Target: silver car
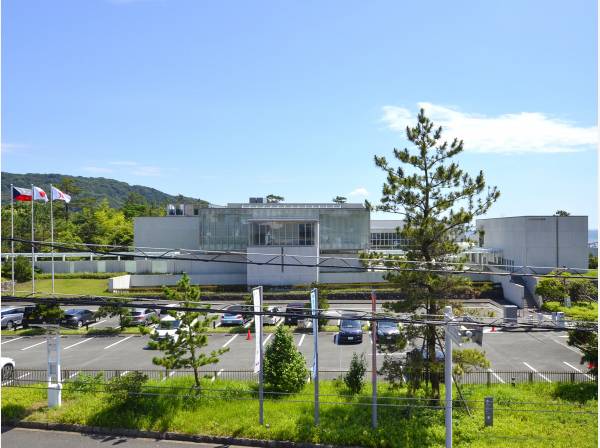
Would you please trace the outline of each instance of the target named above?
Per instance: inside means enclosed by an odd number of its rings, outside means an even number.
[[[0,308],[0,314],[1,318],[0,325],[2,329],[13,330],[22,325],[24,311],[24,307],[15,307],[9,306]]]

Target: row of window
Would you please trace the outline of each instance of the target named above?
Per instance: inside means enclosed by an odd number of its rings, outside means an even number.
[[[393,232],[371,232],[371,249],[401,249],[407,247],[409,244],[409,240],[400,237],[397,233]]]
[[[264,223],[251,223],[250,228],[250,245],[255,246],[314,246],[315,242],[314,235],[314,223],[282,222],[268,222]]]

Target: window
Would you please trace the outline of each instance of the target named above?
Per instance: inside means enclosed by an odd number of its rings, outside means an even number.
[[[312,246],[315,244],[314,239],[314,223],[282,222],[268,222],[264,223],[251,223],[250,238],[250,245],[259,246]]]

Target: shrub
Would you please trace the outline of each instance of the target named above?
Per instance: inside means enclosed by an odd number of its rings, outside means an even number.
[[[535,293],[539,295],[548,300],[558,300],[562,301],[568,295],[566,286],[562,281],[556,278],[542,278],[536,287]]]
[[[106,391],[108,394],[108,400],[114,403],[119,404],[138,400],[140,398],[144,383],[148,380],[148,376],[138,371],[134,371],[111,379],[106,386]]]
[[[102,372],[100,372],[94,375],[83,373],[78,374],[74,379],[67,383],[67,387],[70,391],[74,392],[89,393],[98,393],[104,382],[104,376]]]
[[[367,369],[367,365],[364,353],[361,353],[360,356],[354,353],[350,365],[349,370],[344,377],[344,382],[352,394],[356,394],[360,393],[364,385],[364,376]]]
[[[267,347],[264,356],[264,363],[263,367],[264,381],[269,389],[276,392],[283,392],[292,393],[300,391],[307,382],[308,372],[304,358],[297,349],[294,343],[292,334],[283,326],[279,326],[276,330],[273,340]]]
[[[15,281],[18,282],[25,282],[30,281],[32,277],[31,270],[31,262],[26,258],[22,256],[16,256],[14,265]],[[11,279],[12,275],[12,264],[9,262],[5,262],[2,267],[2,276]]]
[[[597,300],[598,290],[596,286],[592,281],[583,279],[577,279],[569,281],[567,288],[568,288],[569,295],[573,301],[588,300]]]

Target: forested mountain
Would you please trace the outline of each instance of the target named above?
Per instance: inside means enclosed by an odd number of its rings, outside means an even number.
[[[57,174],[40,174],[36,173],[18,174],[1,172],[1,196],[3,205],[10,201],[10,183],[18,187],[29,188],[33,184],[43,189],[49,194],[49,185],[53,184],[58,188],[69,184],[73,186],[75,191],[62,190],[72,195],[79,203],[84,197],[98,200],[107,199],[111,208],[121,208],[131,192],[141,195],[149,204],[162,205],[168,203],[189,202],[207,203],[203,200],[181,196],[170,195],[150,187],[134,185],[112,179],[97,177],[72,176]]]

